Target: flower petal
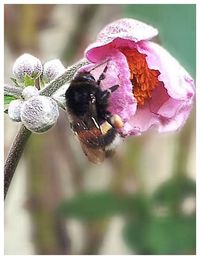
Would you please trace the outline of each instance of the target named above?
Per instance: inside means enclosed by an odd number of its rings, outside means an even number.
[[[146,24],[137,20],[128,18],[124,18],[126,19],[120,19],[114,22],[109,24],[104,28],[101,30],[97,37],[97,40],[103,42],[111,42],[113,39],[117,38],[128,39],[133,41],[136,42],[143,40],[148,40],[152,38],[158,34],[158,30],[149,25]]]
[[[188,117],[192,107],[190,103],[183,103],[182,106],[180,106],[176,113],[176,114],[174,117],[170,118],[163,117],[163,118],[159,120],[163,122],[161,123],[160,123],[158,128],[158,132],[165,132],[174,131],[180,129],[185,123]]]
[[[146,131],[150,128],[154,127],[158,129],[158,132],[166,132],[173,131],[177,130],[183,126],[187,119],[191,110],[193,100],[191,99],[181,100],[177,100],[170,97],[167,92],[165,88],[162,86],[155,89],[153,94],[151,100],[142,107],[138,107],[136,112],[131,118],[124,126],[122,130],[122,135],[126,136],[129,135],[140,135]]]
[[[193,98],[194,94],[194,81],[188,73],[180,64],[177,60],[173,57],[163,48],[156,43],[150,42],[145,41],[138,44],[138,50],[142,53],[147,55],[146,58],[148,65],[150,69],[156,69],[160,71],[159,80],[164,82],[164,86],[167,90],[168,94],[173,98],[179,100],[184,100]]]
[[[146,131],[154,125],[160,124],[159,123],[159,121],[158,116],[154,115],[149,109],[148,105],[147,104],[142,107],[138,109],[137,110],[136,112],[131,118],[124,126],[122,133],[124,136],[133,135],[140,135],[144,132]]]
[[[101,30],[97,37],[97,40],[87,48],[85,53],[87,58],[92,62],[96,62],[100,59],[99,55],[100,53],[102,58],[103,57],[102,55],[107,52],[108,52],[110,48],[121,46],[121,48],[124,43],[125,45],[123,46],[128,46],[128,44],[131,45],[138,42],[142,40],[148,40],[154,37],[158,34],[158,30],[149,25],[146,24],[137,20],[136,20],[128,18],[125,19],[121,19],[109,24],[105,28]]]
[[[152,97],[149,101],[149,108],[151,112],[160,116],[166,117],[167,118],[171,118],[175,116],[177,112],[183,104],[192,101],[192,99],[181,100],[177,100],[170,97],[165,87],[164,86],[160,86],[156,88],[155,88],[153,92]]]

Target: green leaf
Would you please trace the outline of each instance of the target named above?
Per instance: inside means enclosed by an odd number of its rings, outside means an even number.
[[[40,79],[40,87],[41,89],[45,87],[45,82],[42,77],[38,78]]]
[[[132,220],[126,224],[123,230],[123,236],[128,246],[139,254],[169,255],[170,254],[195,254],[195,248],[196,224],[194,216],[166,216],[164,217],[159,217],[151,218],[153,217],[137,218],[132,218]]]
[[[16,78],[14,78],[10,77],[10,78],[13,82],[15,85],[15,86],[19,87],[20,85],[18,83]]]
[[[123,196],[119,195],[106,191],[102,192],[89,192],[81,193],[72,199],[68,201],[63,201],[59,207],[59,211],[66,217],[73,217],[85,220],[96,220],[118,214],[127,214],[134,213],[138,215],[144,214],[148,212],[144,197],[140,196]]]
[[[35,84],[35,79],[30,76],[27,74],[24,76],[24,84],[25,88],[27,86],[34,86]]]
[[[101,192],[97,193],[82,193],[70,201],[67,202],[67,201],[62,204],[60,208],[63,214],[68,217],[71,216],[76,217],[87,220],[100,218],[110,216],[119,211],[119,206],[118,202],[115,197],[111,194],[107,192]]]
[[[133,218],[124,226],[123,233],[123,237],[127,245],[134,251],[138,254],[150,254],[151,252],[147,249],[145,241],[146,230],[146,226],[147,222],[144,220],[139,219],[141,218]]]
[[[9,104],[12,100],[16,100],[18,98],[13,97],[15,96],[8,95],[4,95],[4,105]]]
[[[186,197],[196,196],[196,185],[194,181],[193,180],[186,177],[177,177],[169,180],[162,184],[153,195],[153,202],[155,202],[155,204],[167,206],[172,206],[176,204],[181,204]]]
[[[155,218],[149,225],[146,231],[146,241],[148,245],[153,252],[153,253],[158,255],[161,254],[195,254],[196,232],[196,227],[195,216],[191,217],[179,216],[180,217],[175,217]]]

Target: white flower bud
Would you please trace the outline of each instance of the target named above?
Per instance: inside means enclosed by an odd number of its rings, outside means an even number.
[[[65,71],[65,68],[59,59],[55,59],[50,61],[49,61],[44,64],[43,77],[44,81],[47,83],[48,83],[60,75]]]
[[[24,80],[24,76],[27,75],[28,75],[33,78],[36,78],[40,76],[42,72],[42,65],[41,61],[37,58],[29,54],[24,54],[17,58],[13,66],[13,73],[19,82],[23,82]]]
[[[14,100],[10,102],[8,109],[8,114],[10,118],[11,119],[16,122],[20,122],[21,120],[21,118],[20,113],[23,102],[23,100],[21,100],[17,99],[19,100]]]
[[[38,89],[34,86],[27,86],[27,88],[26,86],[22,92],[22,95],[26,101],[27,100],[31,98],[31,97],[38,96],[39,94],[39,93]]]
[[[31,98],[26,101],[24,101],[21,111],[21,120],[23,124],[24,124],[26,128],[36,133],[41,133],[46,131],[52,127],[56,122],[58,118],[59,114],[58,106],[57,104],[52,98],[44,96],[37,96]]]

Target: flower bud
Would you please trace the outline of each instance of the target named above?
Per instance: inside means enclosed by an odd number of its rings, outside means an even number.
[[[19,82],[23,82],[24,80],[25,75],[27,75],[35,79],[39,77],[41,75],[42,71],[42,65],[41,61],[37,58],[29,54],[24,54],[17,58],[13,66],[13,73]]]
[[[65,71],[65,68],[59,59],[56,59],[49,61],[44,64],[43,78],[46,83],[48,83],[60,75]]]
[[[38,96],[39,94],[39,93],[38,89],[34,86],[27,86],[27,88],[26,86],[22,92],[22,95],[26,101],[27,100],[31,98],[31,97]]]
[[[10,102],[8,109],[8,114],[10,118],[11,119],[16,122],[20,122],[21,120],[21,118],[20,113],[23,102],[24,101],[17,99],[19,100],[14,100]]]
[[[24,102],[21,111],[21,120],[23,124],[24,124],[26,128],[36,133],[41,133],[46,131],[52,127],[56,122],[58,118],[59,114],[58,106],[57,104],[52,98],[44,96],[36,96],[31,98]]]

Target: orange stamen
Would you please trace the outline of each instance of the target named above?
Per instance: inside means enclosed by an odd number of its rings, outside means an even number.
[[[136,99],[139,106],[143,106],[146,100],[150,99],[152,97],[152,93],[155,88],[161,84],[161,81],[158,80],[158,77],[160,74],[159,70],[149,69],[146,60],[146,55],[138,52],[137,49],[122,49],[123,54],[125,55],[128,63],[131,75],[130,79],[133,85],[133,94]]]

